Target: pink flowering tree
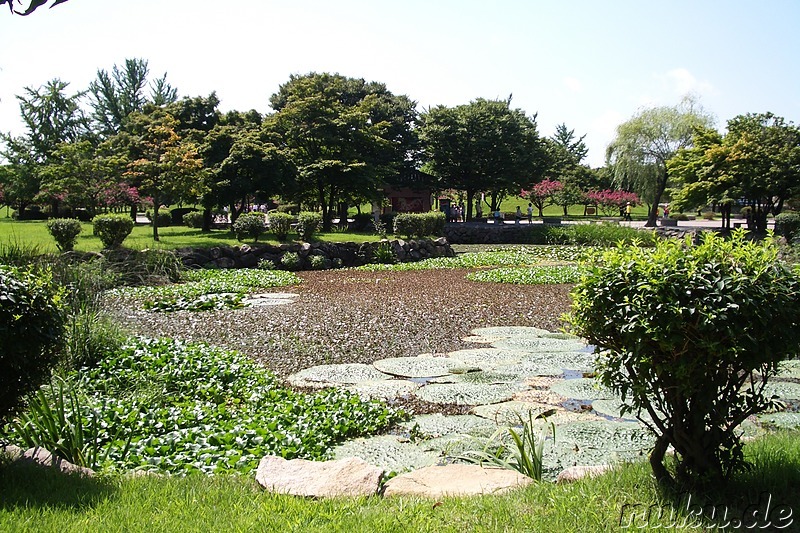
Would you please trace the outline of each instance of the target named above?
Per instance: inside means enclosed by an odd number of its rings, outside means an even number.
[[[528,200],[537,208],[539,217],[543,217],[543,208],[553,203],[554,195],[563,189],[563,184],[557,180],[551,180],[548,178],[541,182],[537,183],[529,190],[523,190],[519,193],[521,197]]]
[[[597,190],[586,193],[587,200],[596,204],[605,216],[611,216],[618,215],[623,208],[629,203],[634,206],[640,204],[640,199],[635,193],[617,190],[609,190],[595,191]]]

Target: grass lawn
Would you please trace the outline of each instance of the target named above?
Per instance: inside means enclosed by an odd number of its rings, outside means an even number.
[[[136,225],[131,234],[124,242],[125,247],[137,250],[158,248],[169,249],[188,247],[228,245],[242,245],[229,230],[215,230],[209,233],[204,233],[199,229],[194,229],[182,226],[172,226],[159,228],[160,242],[155,242],[152,237],[152,227],[148,225]],[[48,232],[44,221],[16,221],[10,218],[0,218],[0,246],[14,245],[24,247],[35,247],[40,253],[57,252],[55,241]],[[375,234],[330,232],[316,234],[315,240],[329,242],[354,241],[359,242],[373,241],[379,238]],[[83,230],[79,236],[75,249],[79,251],[98,251],[102,249],[101,241],[92,234],[93,230],[91,223],[82,223]],[[269,244],[280,244],[270,233],[257,242]]]
[[[697,511],[714,509],[716,517],[706,517],[705,526],[733,525],[743,519],[742,529],[753,524],[775,530],[783,524],[786,531],[798,531],[796,514],[786,519],[786,509],[800,501],[800,441],[796,432],[775,434],[747,444],[744,451],[756,467],[750,472],[739,474],[723,487],[716,487],[702,497],[695,491],[672,494],[658,489],[645,462],[623,466],[597,478],[563,486],[543,482],[507,495],[433,500],[410,498],[343,498],[316,500],[265,493],[248,477],[235,476],[141,477],[113,477],[90,479],[68,476],[29,466],[0,468],[0,528],[4,531],[30,532],[127,531],[361,531],[369,532],[422,531],[538,531],[579,532],[616,531],[628,523],[635,527],[676,527],[697,523]]]

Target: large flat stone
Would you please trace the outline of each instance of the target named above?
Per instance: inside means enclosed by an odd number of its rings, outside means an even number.
[[[452,464],[448,465],[428,467],[394,477],[386,483],[384,496],[425,496],[430,497],[483,495],[503,493],[530,484],[533,480],[515,471],[496,468],[484,468],[478,465],[464,464]]]
[[[265,456],[260,462],[256,474],[256,481],[266,489],[272,492],[311,497],[360,496],[375,495],[378,491],[380,481],[384,471],[357,458],[351,457],[339,460],[319,462],[300,459],[287,460],[276,456]]]

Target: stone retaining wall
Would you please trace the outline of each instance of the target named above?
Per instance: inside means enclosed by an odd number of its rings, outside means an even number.
[[[256,268],[261,260],[269,260],[279,267],[281,259],[286,252],[296,252],[301,259],[300,270],[311,269],[311,256],[322,256],[329,264],[344,267],[360,266],[372,262],[375,250],[383,243],[388,243],[399,262],[411,262],[434,257],[453,257],[455,254],[445,237],[434,240],[423,239],[405,241],[400,239],[358,243],[351,242],[339,243],[316,242],[312,243],[289,243],[276,246],[261,244],[233,246],[221,246],[206,248],[188,248],[176,250],[176,254],[185,266],[192,268]]]

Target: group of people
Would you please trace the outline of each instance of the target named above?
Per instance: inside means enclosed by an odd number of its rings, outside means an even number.
[[[463,222],[465,219],[465,212],[463,203],[459,203],[458,205],[448,205],[445,209],[445,214],[448,222]]]

